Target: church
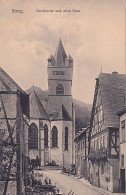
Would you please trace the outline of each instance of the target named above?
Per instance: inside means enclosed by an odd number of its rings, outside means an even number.
[[[28,134],[28,140],[29,156],[31,164],[34,164],[37,160],[41,166],[45,166],[52,163],[63,167],[68,168],[75,164],[74,144],[75,132],[75,107],[73,103],[72,91],[73,61],[72,57],[66,54],[62,41],[60,39],[54,55],[55,56],[51,55],[48,59],[48,64],[47,68],[48,76],[48,97],[45,102],[41,102],[33,86],[32,90],[29,95],[30,103],[30,118]]]

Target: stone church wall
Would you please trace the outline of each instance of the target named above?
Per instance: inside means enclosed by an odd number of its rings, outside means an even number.
[[[72,163],[73,164],[72,160],[73,158],[72,153],[73,155],[72,150],[72,145],[73,145],[72,143],[73,139],[72,141],[73,137],[72,132],[73,131],[72,126],[72,121],[63,121],[63,161],[64,167],[69,168],[71,168]],[[68,127],[68,150],[65,150],[65,127]]]
[[[54,148],[52,148],[52,137],[51,140],[51,161],[53,161],[57,163],[58,165],[62,165],[63,156],[62,149],[63,149],[62,146],[62,129],[63,121],[51,121],[51,132],[52,134],[52,130],[53,126],[56,126],[58,131],[58,147]]]

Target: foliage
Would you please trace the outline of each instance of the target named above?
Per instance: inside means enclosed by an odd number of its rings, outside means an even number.
[[[8,173],[10,176],[11,170],[14,172],[15,172],[16,163],[15,159],[17,158],[14,158],[16,149],[16,145],[14,139],[15,141],[15,135],[14,131],[15,127],[15,123],[12,127],[11,125],[10,128],[11,132],[10,133],[12,137],[12,140],[11,138],[8,131],[6,124],[6,121],[1,119],[0,122],[0,180],[2,180],[6,181],[8,177]]]
[[[93,160],[97,160],[97,161],[101,159],[106,159],[107,157],[107,149],[103,148],[99,149],[96,150],[92,149],[91,149],[89,157],[89,159],[95,161]]]

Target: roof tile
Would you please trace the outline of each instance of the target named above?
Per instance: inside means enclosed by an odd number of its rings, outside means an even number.
[[[111,74],[101,73],[99,76],[99,85],[101,92],[102,102],[104,115],[105,121],[106,126],[111,126],[118,127],[119,125],[119,118],[116,113],[124,107],[124,102],[126,87],[126,75],[120,74]]]

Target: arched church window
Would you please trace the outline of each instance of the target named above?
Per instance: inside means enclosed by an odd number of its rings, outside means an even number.
[[[56,95],[64,95],[64,88],[62,84],[58,84],[56,88]]]
[[[68,127],[65,127],[65,150],[68,150]]]
[[[48,127],[45,123],[44,128],[44,147],[47,148],[48,148]]]
[[[58,147],[58,131],[56,126],[55,125],[52,129],[52,147]]]
[[[36,124],[34,123],[33,123],[29,126],[28,137],[28,145],[29,149],[38,149],[38,129]]]

